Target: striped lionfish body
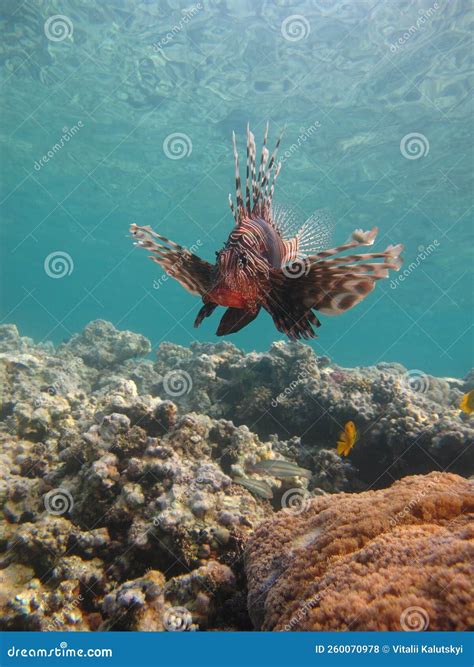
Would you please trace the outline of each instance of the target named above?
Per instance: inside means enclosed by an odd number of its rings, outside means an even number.
[[[267,149],[268,129],[267,123],[261,154],[257,165],[255,138],[247,127],[247,154],[244,198],[242,191],[235,134],[233,140],[236,187],[236,202],[228,195],[235,225],[222,250],[216,254],[216,262],[211,264],[147,227],[132,225],[131,230],[137,244],[149,250],[152,258],[191,293],[202,297],[203,304],[194,323],[196,327],[220,305],[227,308],[219,324],[217,335],[226,335],[238,331],[251,322],[263,307],[271,316],[277,329],[292,339],[316,337],[312,326],[321,326],[314,310],[329,315],[337,315],[355,306],[372,291],[377,280],[388,277],[388,270],[400,268],[402,245],[389,246],[382,252],[338,255],[362,246],[372,246],[378,231],[376,227],[369,231],[355,230],[344,244],[326,250],[333,224],[325,213],[317,212],[299,227],[295,224],[293,212],[273,205],[275,184],[282,165],[276,160],[281,134],[272,153]]]

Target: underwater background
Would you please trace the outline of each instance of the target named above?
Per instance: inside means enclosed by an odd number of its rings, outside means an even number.
[[[218,318],[208,318],[198,330],[191,327],[200,303],[133,247],[128,231],[130,223],[147,224],[180,244],[198,247],[197,254],[212,262],[234,223],[226,198],[234,189],[231,135],[235,129],[242,156],[247,121],[260,145],[266,121],[270,120],[270,145],[286,125],[281,151],[283,163],[275,197],[278,202],[300,208],[303,216],[325,208],[337,222],[333,240],[340,244],[354,228],[380,227],[377,247],[403,242],[405,262],[399,280],[394,272],[361,305],[337,318],[324,317],[313,350],[349,367],[392,360],[437,375],[464,376],[472,359],[472,125],[470,7],[468,0],[446,2],[332,1],[268,2],[203,0],[193,4],[160,0],[37,0],[1,2],[2,152],[0,195],[2,262],[1,321],[16,323],[22,333],[40,341],[62,342],[97,317],[148,336],[154,350],[160,342],[214,341]],[[229,340],[245,350],[264,350],[281,337],[266,313]]]
[[[0,410],[0,630],[82,631],[421,630],[464,631],[473,628],[474,423],[472,208],[472,4],[467,1],[288,1],[200,0],[193,3],[158,0],[4,0],[0,3],[1,123],[0,221],[1,237]],[[403,243],[405,263],[355,308],[336,318],[323,316],[317,339],[309,344],[287,342],[265,312],[235,336],[217,338],[217,315],[192,328],[201,303],[134,246],[129,225],[147,225],[211,262],[234,226],[227,198],[235,189],[231,134],[236,131],[243,173],[247,122],[254,133],[259,154],[267,120],[270,124],[269,148],[285,126],[275,200],[306,217],[321,209],[336,222],[331,248],[344,242],[354,230],[380,228],[374,251]]]

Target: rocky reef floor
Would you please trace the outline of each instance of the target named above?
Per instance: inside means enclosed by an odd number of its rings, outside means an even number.
[[[391,362],[370,367],[342,368],[300,343],[275,343],[267,353],[245,353],[230,343],[181,345],[162,343],[152,360],[149,340],[137,333],[116,330],[112,324],[99,319],[58,347],[22,337],[14,325],[0,325],[1,420],[0,425],[0,498],[2,509],[0,545],[0,630],[187,630],[463,630],[474,626],[472,582],[474,555],[473,530],[474,418],[459,410],[460,396],[474,388],[473,370],[464,379],[432,377]],[[357,427],[358,439],[347,457],[337,455],[336,442],[349,420]]]

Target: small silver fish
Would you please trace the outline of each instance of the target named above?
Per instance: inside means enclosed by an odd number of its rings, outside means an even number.
[[[296,463],[283,460],[279,460],[265,459],[267,460],[262,460],[253,465],[249,470],[254,473],[261,474],[266,474],[277,478],[284,479],[295,477],[304,477],[308,479],[312,478],[312,473],[310,470],[299,467]]]
[[[259,480],[252,479],[244,477],[237,477],[233,479],[234,482],[243,486],[249,490],[253,494],[269,500],[273,498],[273,493],[271,488],[266,482]]]

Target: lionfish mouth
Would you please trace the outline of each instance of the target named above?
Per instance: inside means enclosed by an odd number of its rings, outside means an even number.
[[[242,293],[226,288],[214,288],[208,295],[209,299],[214,303],[221,306],[243,309],[247,307],[247,302]]]

